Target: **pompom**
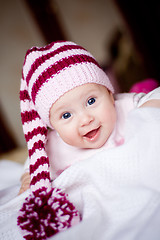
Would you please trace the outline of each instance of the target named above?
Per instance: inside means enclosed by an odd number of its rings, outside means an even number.
[[[23,232],[23,237],[27,240],[32,240],[34,239],[39,240],[43,240],[55,234],[68,228],[72,225],[72,220],[74,223],[74,218],[78,218],[78,213],[73,204],[69,202],[66,195],[61,190],[54,188],[51,191],[47,192],[46,188],[44,188],[32,193],[24,202],[19,214],[17,222]]]

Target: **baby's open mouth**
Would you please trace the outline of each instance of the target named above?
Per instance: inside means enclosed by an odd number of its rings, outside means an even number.
[[[94,129],[89,132],[88,133],[84,135],[84,137],[90,139],[90,140],[94,139],[97,135],[99,131],[100,127],[96,128],[98,129]]]

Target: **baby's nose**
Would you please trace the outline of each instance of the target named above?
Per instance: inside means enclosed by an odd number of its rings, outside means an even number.
[[[94,119],[93,115],[92,115],[88,113],[83,113],[80,117],[81,127],[85,126],[90,124]]]

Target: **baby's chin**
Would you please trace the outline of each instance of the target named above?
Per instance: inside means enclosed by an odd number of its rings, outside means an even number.
[[[87,144],[83,147],[79,147],[85,149],[98,149],[104,146],[107,141],[107,138],[106,140],[98,143],[88,144],[88,147]]]
[[[85,139],[81,142],[77,142],[65,141],[64,142],[74,148],[75,146],[75,148],[84,149],[98,149],[104,146],[108,139],[109,138],[105,138],[94,142],[90,141],[89,141]]]

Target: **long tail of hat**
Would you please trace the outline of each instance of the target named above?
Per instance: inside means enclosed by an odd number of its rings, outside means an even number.
[[[31,99],[30,98],[28,93],[26,81],[22,78],[21,82],[20,95],[20,96],[21,117],[22,121],[23,129],[26,141],[28,146],[28,150],[30,162],[30,169],[31,181],[30,185],[31,187],[31,191],[36,191],[36,189],[40,189],[42,186],[49,190],[51,190],[50,176],[49,171],[49,160],[45,150],[46,139],[47,133],[47,126],[43,122],[39,116]]]
[[[30,162],[30,169],[31,181],[30,185],[31,193],[28,198],[26,198],[21,209],[20,209],[18,218],[17,222],[21,229],[23,234],[23,237],[28,240],[34,239],[39,240],[47,239],[49,237],[61,231],[66,229],[71,226],[75,217],[77,220],[78,213],[72,203],[69,202],[66,195],[60,189],[52,188],[51,186],[49,170],[49,160],[45,150],[46,139],[47,133],[47,127],[39,116],[35,108],[34,104],[30,98],[26,81],[22,77],[21,83],[20,94],[21,116],[22,121],[23,129],[28,147],[29,156]]]

